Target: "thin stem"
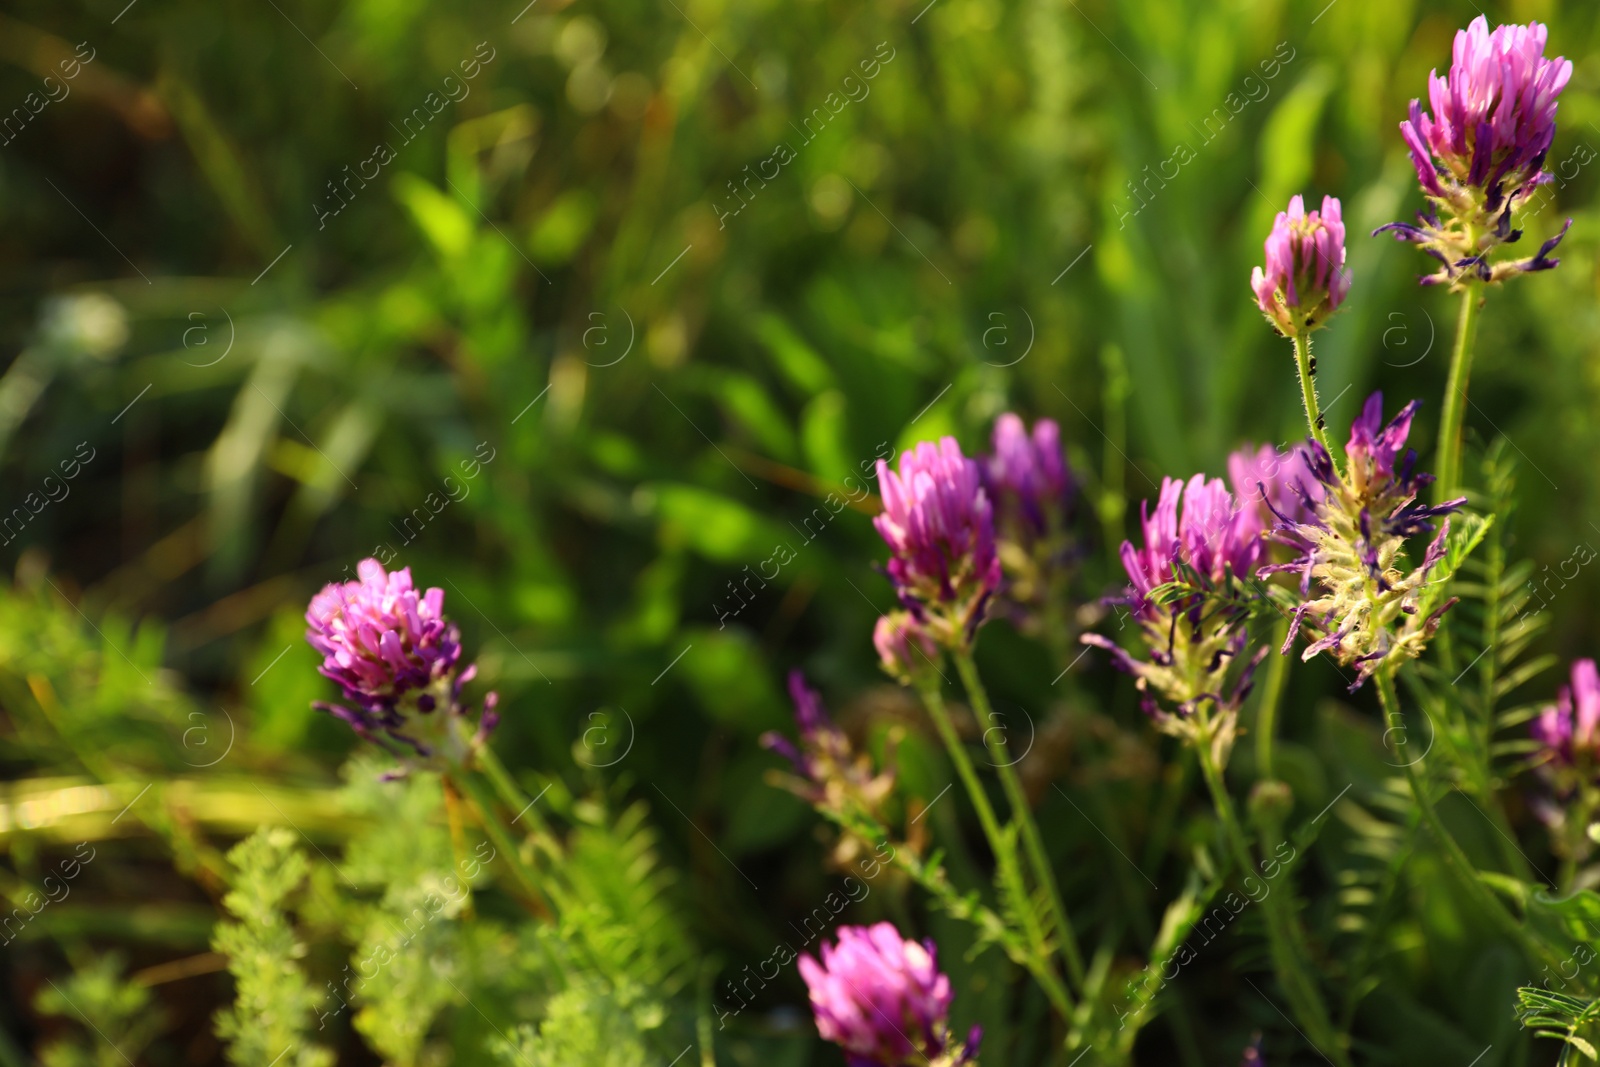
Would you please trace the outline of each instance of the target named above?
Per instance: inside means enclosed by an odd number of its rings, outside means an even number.
[[[518,846],[501,820],[495,808],[494,798],[475,775],[465,771],[451,774],[449,782],[468,798],[478,813],[480,823],[497,849],[504,854],[508,865],[540,915],[547,917],[553,914],[553,910],[533,871],[523,860]]]
[[[1063,953],[1075,987],[1082,991],[1086,972],[1076,942],[1075,934],[1022,784],[1007,750],[1003,733],[986,728],[983,736],[1012,808],[1013,818],[1020,827],[1030,863],[1049,903]],[[994,722],[992,708],[977,668],[969,652],[961,651],[954,654],[956,666],[981,723]]]
[[[1309,333],[1302,331],[1294,334],[1293,342],[1303,402],[1311,437],[1331,453],[1328,445],[1324,423],[1318,402],[1315,383],[1315,362],[1310,349]]]
[[[520,821],[524,815],[531,816],[530,821],[541,844],[554,849],[554,838],[541,812],[536,809],[536,798],[529,798],[516,783],[492,749],[485,745],[477,753],[478,761],[505,804],[518,812],[513,821]]]
[[[1596,794],[1589,787],[1580,787],[1579,793],[1564,813],[1564,830],[1563,855],[1559,866],[1556,887],[1561,895],[1572,893],[1580,864],[1588,852],[1587,831],[1595,812]]]
[[[1455,340],[1443,403],[1437,448],[1437,480],[1434,487],[1436,502],[1443,502],[1460,489],[1462,429],[1474,345],[1482,303],[1481,286],[1476,282],[1466,282],[1463,286]]]
[[[1421,811],[1423,823],[1440,846],[1447,867],[1469,896],[1473,898],[1503,932],[1520,946],[1533,962],[1561,966],[1561,959],[1535,938],[1479,879],[1470,861],[1442,823],[1419,767],[1422,760],[1402,763],[1408,783]],[[1392,670],[1379,670],[1375,677],[1387,727],[1390,731],[1404,731]]]
[[[1269,653],[1269,664],[1257,710],[1256,731],[1256,751],[1259,777],[1264,780],[1273,780],[1273,763],[1275,736],[1275,722],[1279,705],[1288,677],[1290,656]],[[1286,617],[1278,623],[1275,632],[1273,650],[1281,648],[1287,638],[1289,621]]]
[[[1307,1031],[1308,1041],[1340,1067],[1349,1067],[1350,1062],[1341,1037],[1330,1017],[1320,991],[1306,968],[1299,932],[1292,912],[1285,910],[1285,896],[1279,892],[1268,892],[1261,900],[1266,915],[1269,946],[1279,981],[1289,998],[1291,1007]],[[1213,758],[1209,741],[1203,740],[1195,748],[1231,851],[1245,876],[1253,874],[1255,862],[1219,768]]]
[[[988,797],[950,718],[937,682],[918,685],[924,703],[968,793],[995,858],[1001,884],[1024,925],[1031,955],[1035,957],[1029,968],[1065,1022],[1072,1017],[1071,999],[1045,954],[1045,938],[1022,878],[1014,844],[1006,839]]]

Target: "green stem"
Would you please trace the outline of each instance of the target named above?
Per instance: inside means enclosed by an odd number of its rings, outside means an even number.
[[[1289,998],[1291,1007],[1306,1031],[1308,1039],[1318,1051],[1331,1058],[1338,1067],[1349,1067],[1350,1062],[1342,1039],[1330,1017],[1320,991],[1306,968],[1301,938],[1292,912],[1285,909],[1286,895],[1281,891],[1267,893],[1261,900],[1267,922],[1269,946],[1279,981]],[[1195,748],[1230,848],[1245,877],[1253,875],[1255,862],[1219,768],[1213,758],[1209,740],[1202,740]]]
[[[506,769],[492,749],[485,745],[479,749],[476,758],[504,803],[518,812],[513,821],[517,822],[526,816],[534,829],[534,835],[542,845],[554,849],[554,838],[542,814],[537,808],[536,799],[527,796]]]
[[[482,826],[497,849],[502,853],[516,878],[535,904],[547,915],[554,915],[551,904],[533,871],[522,858],[519,848],[497,813],[493,796],[473,774],[464,771],[450,774],[448,780],[464,794],[478,811]]]
[[[1316,393],[1314,370],[1314,359],[1311,354],[1309,335],[1304,331],[1294,334],[1293,342],[1303,402],[1311,437],[1332,454],[1329,448]]]
[[[1503,932],[1521,947],[1535,964],[1554,964],[1559,970],[1562,960],[1535,938],[1479,879],[1470,861],[1442,823],[1419,767],[1419,759],[1402,764],[1411,791],[1418,804],[1424,824],[1440,846],[1447,867],[1466,893],[1477,902]],[[1404,732],[1392,670],[1379,670],[1375,677],[1388,730]]]
[[[1557,887],[1559,893],[1564,896],[1570,893],[1575,879],[1577,867],[1577,860],[1575,855],[1570,853],[1563,858],[1558,869]]]
[[[1065,1022],[1072,1018],[1072,1006],[1070,996],[1048,959],[1044,936],[1021,874],[1014,844],[1006,839],[988,797],[951,720],[937,681],[918,685],[925,705],[967,791],[995,857],[1000,882],[1024,925],[1032,960],[1028,966]]]
[[[1466,282],[1463,287],[1455,340],[1445,392],[1437,446],[1437,480],[1434,487],[1436,502],[1442,502],[1461,488],[1461,467],[1462,429],[1474,344],[1482,303],[1482,292],[1478,282]]]
[[[1013,817],[1020,827],[1030,863],[1047,899],[1058,934],[1058,939],[1075,987],[1082,991],[1086,972],[1076,942],[1075,934],[1022,784],[1007,750],[1003,732],[986,728],[983,735],[1011,806]],[[981,724],[992,723],[994,719],[992,708],[977,668],[969,652],[961,651],[954,654],[955,663]]]
[[[1597,796],[1589,787],[1582,787],[1574,801],[1565,812],[1563,856],[1559,866],[1556,887],[1560,894],[1567,895],[1573,890],[1578,868],[1588,852],[1587,829],[1594,816]]]
[[[1273,780],[1273,761],[1275,737],[1275,719],[1288,676],[1290,656],[1275,653],[1287,639],[1289,621],[1286,617],[1277,624],[1269,665],[1258,706],[1256,727],[1257,776],[1263,780]]]

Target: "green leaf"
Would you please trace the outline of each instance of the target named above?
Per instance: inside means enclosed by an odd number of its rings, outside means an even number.
[[[597,218],[598,206],[596,198],[590,190],[580,187],[563,192],[539,218],[534,224],[528,240],[529,249],[535,259],[546,265],[558,266],[570,260],[588,237]]]
[[[407,209],[415,223],[443,260],[458,260],[465,256],[472,244],[476,229],[468,208],[415,175],[403,173],[395,177],[393,186],[396,199]]]
[[[835,384],[835,377],[829,364],[781,318],[772,314],[765,314],[756,319],[754,332],[773,358],[779,371],[804,395],[813,396]]]
[[[654,496],[658,514],[664,526],[670,526],[672,535],[706,558],[723,563],[753,563],[770,558],[778,545],[795,539],[792,534],[786,536],[783,528],[759,515],[741,503],[718,493],[695,486],[676,483],[659,483],[649,488]],[[743,581],[746,574],[728,576]],[[761,585],[759,575],[754,584]]]

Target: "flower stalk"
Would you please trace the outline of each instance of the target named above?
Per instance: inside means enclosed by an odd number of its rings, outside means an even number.
[[[1517,944],[1536,965],[1562,966],[1561,959],[1533,935],[1479,879],[1470,861],[1441,820],[1428,787],[1419,759],[1401,763],[1410,789],[1419,807],[1423,823],[1439,845],[1447,868],[1462,888],[1506,935]],[[1376,672],[1375,678],[1387,729],[1405,735],[1394,683],[1394,668],[1386,668]]]
[[[918,679],[919,692],[974,807],[985,835],[995,856],[1000,883],[1015,912],[1021,917],[1030,949],[1029,958],[1023,962],[1038,981],[1055,1009],[1065,1021],[1072,1017],[1072,999],[1050,961],[1045,935],[1039,923],[1024,881],[1014,839],[1005,833],[953,723],[937,683],[924,676]]]
[[[1265,781],[1273,780],[1276,715],[1286,685],[1289,667],[1289,657],[1285,655],[1271,656],[1264,681],[1258,707],[1256,726],[1256,754],[1259,777]],[[1272,647],[1281,647],[1288,637],[1288,619],[1283,619],[1277,626]]]
[[[1449,499],[1450,493],[1460,488],[1461,472],[1462,431],[1473,352],[1484,296],[1481,283],[1467,282],[1461,286],[1461,301],[1454,344],[1445,392],[1437,446],[1439,473],[1434,488],[1435,503]]]
[[[1085,981],[1085,970],[1076,941],[1076,937],[1023,786],[1008,752],[1003,734],[991,728],[984,731],[984,738],[1012,809],[1012,816],[1019,827],[1029,862],[1049,904],[1060,947],[1075,987],[1081,991]],[[953,657],[965,688],[981,723],[992,722],[995,714],[971,653],[960,651]]]
[[[1308,1040],[1338,1067],[1349,1067],[1350,1062],[1342,1037],[1332,1021],[1322,996],[1307,966],[1303,935],[1282,894],[1269,892],[1261,901],[1266,916],[1269,947],[1277,976],[1289,999],[1292,1010],[1307,1033]],[[1196,744],[1195,749],[1230,850],[1241,870],[1248,875],[1254,869],[1255,861],[1235,808],[1210,744]]]
[[[1311,354],[1309,331],[1300,330],[1294,333],[1293,341],[1304,409],[1311,437],[1324,447],[1328,449],[1325,422],[1318,402],[1315,379],[1315,357]]]
[[[553,909],[531,866],[523,859],[520,849],[496,810],[494,797],[479,779],[470,772],[458,771],[449,774],[446,779],[450,787],[456,789],[466,797],[477,813],[479,823],[489,837],[495,848],[501,852],[536,914],[545,919],[553,916]]]

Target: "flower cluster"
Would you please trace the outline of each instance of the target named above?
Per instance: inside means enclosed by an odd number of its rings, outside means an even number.
[[[820,810],[841,813],[863,811],[881,820],[882,807],[894,788],[895,775],[892,768],[877,772],[868,754],[855,752],[847,735],[832,720],[823,706],[820,695],[808,686],[802,673],[796,669],[789,676],[789,692],[794,703],[799,745],[773,730],[762,734],[761,745],[789,759],[796,774],[779,778],[778,783]]]
[[[1325,496],[1322,485],[1313,476],[1303,451],[1297,448],[1281,453],[1269,444],[1254,448],[1241,448],[1230,455],[1228,461],[1229,479],[1240,505],[1245,508],[1258,532],[1265,534],[1282,517],[1309,522],[1316,504]]]
[[[1285,654],[1303,627],[1315,635],[1302,654],[1304,660],[1327,650],[1343,665],[1358,667],[1352,691],[1381,667],[1419,656],[1454,598],[1422,614],[1429,575],[1444,557],[1450,520],[1441,523],[1419,566],[1400,570],[1406,539],[1434,531],[1434,521],[1461,508],[1465,497],[1430,506],[1417,500],[1419,492],[1434,481],[1431,475],[1415,471],[1416,452],[1404,447],[1418,402],[1412,401],[1386,425],[1382,423],[1382,392],[1371,394],[1354,424],[1345,450],[1346,470],[1338,472],[1328,452],[1312,439],[1301,446],[1312,477],[1320,484],[1320,500],[1306,494],[1301,513],[1278,512],[1272,537],[1295,552],[1294,561],[1263,566],[1259,573],[1298,573],[1303,600],[1294,613]]]
[[[993,510],[977,463],[964,456],[957,441],[946,436],[936,444],[925,442],[901,454],[898,474],[879,459],[877,469],[884,511],[873,522],[893,554],[886,568],[902,604],[941,646],[952,649],[969,647],[1001,580],[1001,564],[996,552]]]
[[[806,985],[820,1036],[841,1046],[850,1067],[951,1067],[974,1062],[981,1036],[980,1028],[973,1027],[964,1043],[952,1042],[948,1020],[952,999],[951,981],[938,968],[934,942],[903,939],[892,924],[881,922],[869,927],[845,926],[838,928],[836,944],[822,943],[820,963],[808,954],[801,955],[798,966]]]
[[[1165,478],[1153,516],[1147,500],[1140,508],[1144,547],[1124,541],[1120,555],[1131,585],[1122,599],[1140,626],[1151,660],[1140,662],[1103,635],[1085,634],[1082,642],[1108,650],[1119,667],[1135,676],[1146,709],[1161,730],[1194,742],[1212,744],[1221,762],[1231,748],[1237,711],[1250,688],[1254,669],[1267,650],[1260,648],[1247,655],[1248,633],[1244,623],[1248,609],[1241,583],[1255,574],[1264,544],[1255,508],[1240,506],[1221,480],[1196,475],[1187,482]],[[1176,705],[1172,714],[1160,708],[1156,695]],[[1195,715],[1210,706],[1216,715]]]
[[[1280,212],[1264,245],[1265,267],[1254,267],[1250,283],[1262,313],[1284,337],[1293,337],[1320,328],[1338,308],[1349,291],[1351,276],[1345,268],[1345,233],[1339,200],[1325,195],[1320,211],[1306,212],[1301,195],[1291,198],[1287,212]]]
[[[1570,683],[1559,688],[1556,704],[1545,707],[1530,724],[1530,733],[1535,745],[1534,764],[1549,790],[1532,798],[1532,809],[1552,832],[1551,848],[1569,868],[1575,868],[1592,854],[1596,838],[1590,832],[1600,805],[1600,673],[1593,659],[1575,660],[1570,669]]]
[[[999,609],[1026,631],[1038,630],[1048,617],[1063,614],[1063,588],[1076,546],[1069,529],[1077,489],[1061,448],[1059,426],[1051,419],[1038,419],[1030,432],[1021,418],[1008,412],[1000,416],[994,427],[991,453],[980,460],[983,483],[995,511],[997,548],[1004,576]]]
[[[1429,75],[1430,116],[1414,98],[1408,119],[1399,124],[1431,210],[1419,214],[1419,224],[1393,223],[1379,229],[1416,244],[1443,264],[1439,271],[1422,279],[1425,284],[1448,283],[1456,287],[1471,277],[1494,283],[1516,274],[1553,268],[1559,261],[1548,258],[1568,229],[1546,242],[1533,257],[1490,263],[1488,254],[1519,239],[1522,233],[1512,229],[1512,210],[1550,177],[1542,170],[1554,137],[1558,98],[1573,73],[1570,60],[1544,58],[1547,29],[1538,23],[1499,26],[1491,32],[1482,15],[1456,35],[1449,76]]]
[[[358,580],[327,585],[311,600],[306,614],[308,643],[325,658],[318,671],[339,685],[351,707],[320,702],[315,705],[350,724],[357,734],[400,754],[417,757],[434,768],[463,763],[497,723],[497,694],[487,694],[476,735],[467,738],[461,724],[465,711],[459,700],[463,686],[476,674],[474,665],[457,671],[461,652],[458,628],[443,616],[443,590],[434,587],[421,594],[414,588],[409,567],[390,573],[375,559],[364,559],[358,566]]]
[[[1600,674],[1593,659],[1574,661],[1570,671],[1570,684],[1560,689],[1556,704],[1547,707],[1531,722],[1530,733],[1539,746],[1540,762],[1567,792],[1573,786],[1593,781],[1600,770]]]
[[[1002,539],[1030,545],[1057,531],[1066,519],[1075,487],[1061,448],[1059,425],[1050,419],[1039,419],[1030,432],[1021,418],[1010,412],[998,417],[992,435],[992,453],[981,462],[983,481],[996,510],[996,524]]]

